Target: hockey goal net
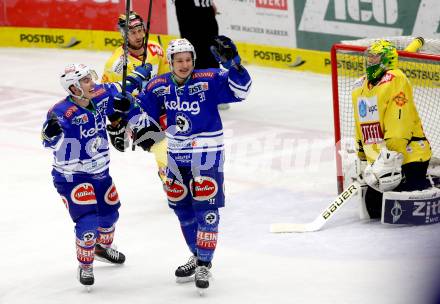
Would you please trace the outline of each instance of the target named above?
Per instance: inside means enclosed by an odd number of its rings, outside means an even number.
[[[388,37],[379,39],[386,39],[392,41],[399,51],[399,67],[407,76],[413,86],[414,99],[427,137],[432,147],[433,155],[430,166],[430,171],[437,173],[440,168],[440,40],[426,39],[423,47],[416,53],[401,51],[416,37]],[[339,150],[347,150],[354,149],[354,121],[351,97],[351,89],[354,82],[364,74],[364,51],[375,39],[361,39],[363,40],[347,41],[333,45],[331,52],[334,119],[335,139],[337,150],[336,156],[338,189],[340,193],[344,187],[344,166]]]

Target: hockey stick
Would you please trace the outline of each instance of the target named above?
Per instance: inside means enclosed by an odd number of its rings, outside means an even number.
[[[142,65],[144,65],[146,61],[148,54],[148,50],[147,52],[149,38],[150,28],[151,16],[152,10],[152,6],[153,0],[150,0],[149,5],[149,10],[147,20],[146,31],[144,39],[144,49],[143,54]],[[132,136],[133,142],[132,147],[132,151],[135,151],[136,146],[135,142],[137,141],[138,137],[137,130],[135,129],[134,128]]]
[[[128,58],[128,34],[129,26],[130,8],[130,4],[131,0],[126,0],[126,18],[124,28],[124,43],[123,50],[124,48],[123,57],[123,65],[122,86],[122,94],[125,95],[126,93],[127,74]]]
[[[309,223],[302,224],[286,223],[275,223],[270,226],[270,232],[275,233],[281,233],[304,232],[311,232],[316,231],[321,229],[336,212],[338,210],[348,201],[354,196],[356,195],[361,188],[361,185],[356,181],[348,186],[330,205],[325,208],[315,220]]]

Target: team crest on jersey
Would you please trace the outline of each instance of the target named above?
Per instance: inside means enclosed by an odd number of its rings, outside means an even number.
[[[79,115],[74,117],[72,120],[72,124],[76,125],[80,125],[85,124],[89,121],[88,117],[86,113]]]
[[[217,223],[218,218],[217,213],[210,211],[204,214],[204,219],[205,223],[209,225],[213,225]]]
[[[186,134],[190,132],[191,132],[192,128],[191,121],[188,116],[183,113],[180,112],[176,114],[176,128],[178,133],[182,134]]]
[[[71,200],[75,203],[81,205],[86,205],[97,204],[96,197],[93,185],[89,183],[82,183],[73,188],[72,192],[71,193]]]
[[[209,87],[208,82],[199,82],[189,86],[189,95],[193,95],[203,91],[207,91]]]
[[[69,107],[64,114],[64,115],[66,118],[70,118],[78,109],[78,107],[74,105],[70,107]]]
[[[187,188],[186,186],[177,180],[174,180],[170,178],[168,178],[165,185],[165,189],[167,193],[168,200],[175,202],[179,201],[186,197],[187,193],[188,193]]]
[[[218,191],[218,185],[215,179],[212,178],[207,176],[200,176],[195,178],[193,179],[195,180],[191,180],[190,185],[191,192],[194,199],[198,201],[205,201],[211,199],[216,196],[216,195]]]
[[[170,94],[170,85],[166,86],[162,86],[155,88],[152,92],[158,97]]]
[[[114,184],[112,184],[108,189],[105,194],[104,199],[107,204],[112,205],[116,205],[118,202],[119,204],[119,197],[116,188]]]
[[[355,81],[353,85],[352,90],[356,89],[360,87],[362,87],[363,83],[365,79],[365,76],[364,76],[360,78]]]
[[[402,107],[408,102],[408,98],[407,100],[405,93],[401,91],[401,92],[394,97],[393,100],[396,104],[397,106]]]

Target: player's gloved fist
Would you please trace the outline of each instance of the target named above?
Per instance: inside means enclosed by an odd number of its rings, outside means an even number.
[[[44,123],[42,132],[43,138],[49,141],[53,140],[56,137],[62,133],[62,129],[60,124],[58,120],[55,115],[55,117],[52,117]]]
[[[233,66],[239,68],[241,64],[241,59],[239,55],[236,47],[232,40],[225,36],[221,35],[214,38],[214,44],[210,48],[212,53],[217,61],[222,64],[223,68],[229,69]]]
[[[114,111],[121,113],[126,113],[129,111],[131,104],[135,103],[134,102],[134,98],[131,94],[123,93],[118,93],[118,94],[114,96],[114,103],[113,108],[114,106]]]
[[[126,130],[127,122],[123,120],[122,120],[115,126],[111,125],[107,125],[106,127],[110,138],[111,143],[115,148],[116,149],[121,152],[124,152],[129,145],[128,137],[126,135]]]
[[[131,74],[127,75],[127,81],[136,86],[136,87],[139,91],[143,88],[143,83],[148,81],[151,77],[152,73],[152,66],[150,63],[146,63],[146,64],[138,66],[137,66]]]

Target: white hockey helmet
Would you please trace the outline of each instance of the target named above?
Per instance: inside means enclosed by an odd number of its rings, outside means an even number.
[[[167,53],[167,59],[170,64],[171,68],[172,67],[172,63],[173,55],[177,53],[187,52],[191,52],[192,53],[193,61],[193,65],[195,65],[196,55],[196,53],[194,47],[187,39],[183,38],[181,39],[176,39],[171,41],[168,45],[166,53]]]
[[[70,88],[72,85],[81,91],[81,96],[78,97],[83,97],[84,93],[80,85],[79,81],[83,78],[89,75],[96,81],[98,78],[96,72],[88,67],[87,65],[83,64],[70,64],[65,67],[64,71],[60,77],[60,82],[62,86],[70,95],[74,95]]]

